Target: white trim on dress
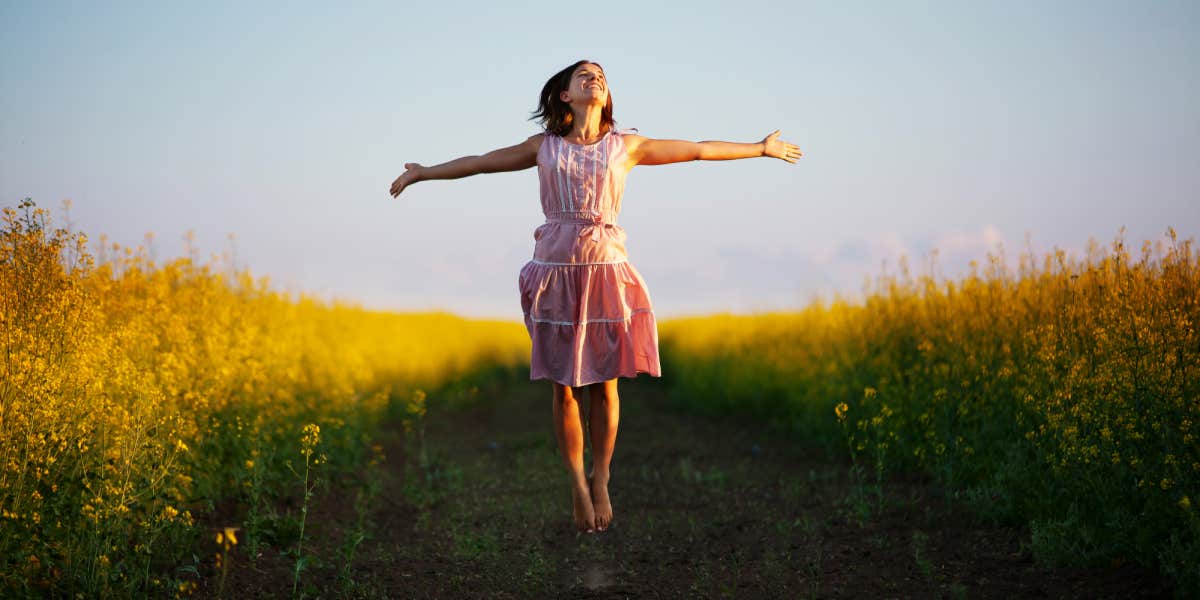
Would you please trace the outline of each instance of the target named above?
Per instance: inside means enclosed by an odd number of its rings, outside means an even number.
[[[633,311],[626,317],[622,319],[592,319],[577,322],[573,321],[557,321],[546,319],[541,319],[530,317],[526,312],[526,318],[529,318],[532,322],[553,324],[558,325],[585,325],[591,323],[598,323],[625,322],[630,320],[635,314],[646,313],[652,313],[653,309],[638,309]]]
[[[543,261],[536,259],[531,259],[530,262],[541,265],[560,266],[577,266],[600,265],[619,264],[628,262],[628,259],[623,259],[615,261],[595,262],[553,262]]]

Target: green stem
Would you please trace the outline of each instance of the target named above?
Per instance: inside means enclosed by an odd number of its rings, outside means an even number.
[[[292,596],[295,597],[298,584],[299,576],[302,565],[302,544],[306,523],[308,502],[311,495],[308,485],[310,470],[310,455],[305,455],[306,463],[304,485],[305,494],[302,506],[302,516],[300,528],[299,538],[297,542],[296,559],[296,564],[294,574]]]
[[[219,598],[223,597],[223,592],[226,579],[226,575],[228,571],[228,550],[227,548],[223,550],[221,564],[221,575],[217,597]]]

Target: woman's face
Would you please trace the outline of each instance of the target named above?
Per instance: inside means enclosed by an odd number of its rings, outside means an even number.
[[[560,94],[560,98],[569,104],[580,102],[584,104],[598,104],[602,106],[606,104],[609,92],[607,82],[602,71],[598,65],[585,62],[574,70],[567,90]]]

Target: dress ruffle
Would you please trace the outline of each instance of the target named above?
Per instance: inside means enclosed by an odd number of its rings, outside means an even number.
[[[555,348],[558,352],[533,352],[530,379],[550,379],[564,385],[576,387],[620,377],[635,378],[639,372],[661,377],[656,323],[647,287],[639,272],[628,260],[590,264],[562,264],[534,259],[520,269],[519,284],[525,323],[535,348]]]

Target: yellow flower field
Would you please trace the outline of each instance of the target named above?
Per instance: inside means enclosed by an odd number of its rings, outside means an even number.
[[[996,256],[959,281],[938,282],[927,276],[879,276],[860,305],[839,300],[816,303],[796,312],[747,316],[718,315],[669,321],[662,325],[665,369],[678,400],[702,411],[752,413],[838,454],[850,453],[882,471],[908,470],[930,473],[981,514],[997,520],[1029,524],[1035,554],[1054,562],[1132,560],[1159,566],[1186,589],[1200,589],[1200,520],[1190,500],[1200,492],[1200,333],[1200,253],[1170,230],[1166,246],[1147,243],[1132,257],[1119,237],[1108,252],[1093,242],[1086,257],[1075,260],[1058,251],[1040,258],[1024,255],[1015,274]]]
[[[89,254],[85,235],[53,227],[48,212],[27,200],[16,208],[4,208],[0,245],[0,595],[39,595],[50,589],[139,595],[155,588],[189,590],[188,581],[172,579],[196,540],[195,514],[217,500],[284,481],[285,461],[316,444],[313,431],[320,431],[321,456],[344,467],[368,462],[372,435],[383,418],[403,413],[422,392],[484,368],[527,365],[530,340],[520,323],[468,320],[445,314],[393,314],[277,293],[247,272],[227,273],[185,258],[156,266],[141,248],[103,247],[112,258],[98,262]]]

